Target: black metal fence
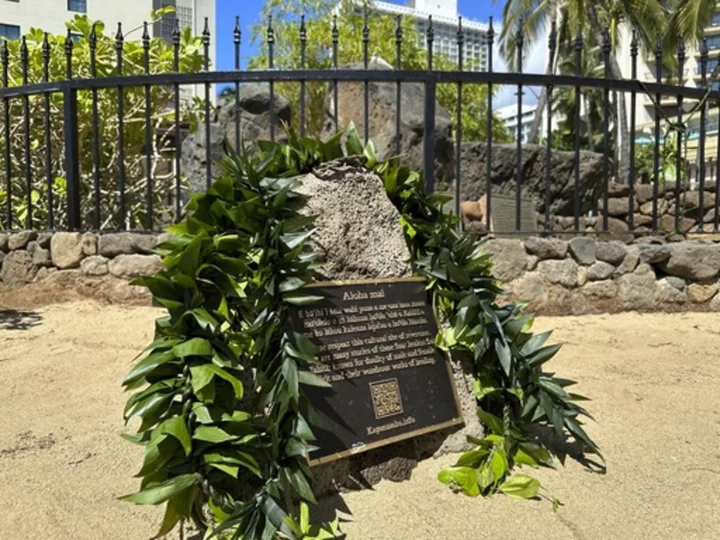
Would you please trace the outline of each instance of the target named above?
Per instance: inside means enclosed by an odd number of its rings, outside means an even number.
[[[173,41],[174,73],[151,73],[150,36],[143,35],[144,74],[124,73],[124,36],[119,29],[116,38],[116,73],[112,76],[75,79],[72,35],[64,42],[65,79],[48,80],[48,41],[42,46],[43,80],[28,80],[28,48],[23,38],[19,58],[11,58],[7,41],[0,52],[2,61],[0,178],[4,189],[3,229],[104,230],[117,229],[155,230],[181,217],[185,183],[180,142],[188,131],[181,114],[182,88],[204,88],[201,120],[195,128],[211,138],[213,90],[228,84],[238,100],[241,84],[264,83],[270,91],[270,136],[275,138],[274,96],[276,83],[292,82],[300,85],[300,130],[303,135],[307,121],[306,84],[324,82],[333,93],[335,129],[343,128],[338,123],[338,87],[349,82],[364,84],[363,120],[365,140],[372,134],[368,88],[371,83],[395,84],[398,98],[396,102],[397,152],[401,150],[402,84],[420,83],[424,89],[423,175],[427,191],[433,192],[442,180],[434,175],[437,85],[452,84],[458,88],[455,128],[453,132],[455,156],[453,190],[456,212],[460,209],[463,181],[469,168],[486,170],[481,225],[497,234],[527,232],[583,234],[589,230],[589,217],[596,232],[651,234],[668,231],[718,232],[720,197],[715,197],[720,167],[720,133],[718,129],[717,158],[707,155],[708,111],[720,104],[720,92],[711,86],[706,45],[699,56],[699,87],[685,86],[685,48],[678,49],[679,73],[664,77],[659,49],[655,82],[643,82],[637,79],[638,47],[634,39],[631,48],[632,78],[611,78],[609,66],[611,50],[607,33],[602,44],[603,77],[583,77],[580,68],[585,52],[582,34],[574,39],[576,74],[551,75],[519,72],[498,72],[493,69],[493,45],[495,36],[491,21],[487,34],[488,60],[487,71],[464,71],[462,20],[457,27],[458,63],[456,71],[442,71],[434,68],[434,35],[432,19],[427,22],[427,70],[405,70],[400,53],[403,37],[399,20],[395,36],[370,36],[366,15],[363,37],[363,69],[348,69],[338,66],[338,48],[341,38],[335,25],[332,29],[332,70],[314,70],[305,68],[305,52],[308,36],[303,22],[298,21],[297,38],[301,46],[302,64],[298,70],[275,69],[275,36],[271,22],[267,30],[268,65],[265,70],[240,70],[241,40],[239,27],[234,34],[235,70],[209,71],[210,31],[203,31],[204,69],[182,74],[179,68],[180,31],[176,30]],[[553,99],[562,88],[574,89],[575,126],[583,124],[583,96],[590,92],[602,93],[602,173],[588,203],[581,192],[581,129],[575,129],[571,151],[572,171],[568,178],[553,178],[553,122],[547,120],[541,142],[544,146],[544,178],[528,192],[523,159],[522,122],[517,122],[514,185],[495,185],[492,88],[509,84],[517,89],[518,118],[522,117],[524,87],[544,87],[548,94],[546,118],[554,119]],[[462,91],[470,85],[487,86],[487,128],[484,160],[469,164],[463,160]],[[100,139],[99,92],[114,91],[117,152],[112,170],[117,190],[101,189],[99,158],[104,141]],[[612,97],[621,93],[630,97],[629,176],[621,187],[612,182],[618,168],[611,137],[614,119],[611,109]],[[654,100],[654,135],[652,143],[652,173],[647,187],[641,187],[636,160],[639,145],[635,114],[638,97]],[[126,93],[137,88],[143,89],[145,118],[143,147],[129,149],[125,143]],[[171,152],[166,155],[174,188],[159,202],[155,196],[157,147],[160,136],[171,141]],[[394,39],[398,47],[393,69],[372,69],[369,54],[371,39]],[[684,118],[690,108],[699,112],[698,158],[695,166],[685,161],[689,135]],[[127,191],[126,161],[138,158],[139,151],[144,159],[144,182],[141,190]],[[514,225],[501,230],[493,214],[497,197],[510,195]],[[151,123],[153,92],[159,88],[168,93],[163,104],[171,113],[163,126]],[[552,209],[556,183],[563,183],[571,195],[571,210],[562,213]],[[662,154],[662,129],[667,129],[663,146],[675,133],[675,178],[667,178],[667,156]],[[686,195],[694,190],[701,217],[690,225],[685,221]],[[89,126],[78,122],[78,99],[90,99],[93,108]],[[62,128],[62,159],[52,161],[50,132]],[[641,225],[636,221],[639,191],[652,207]],[[238,101],[235,108],[234,147],[241,148],[241,121]],[[45,136],[41,141],[31,140],[31,125],[40,114]],[[8,72],[15,61],[21,65],[22,84],[11,86]],[[534,232],[522,214],[527,195],[532,199]],[[212,184],[212,154],[207,144],[205,184]],[[103,200],[109,196],[117,200],[111,216],[103,215]],[[81,154],[89,149],[92,155],[90,170],[81,170]],[[557,50],[557,36],[554,27],[547,43],[551,55]],[[628,211],[617,211],[611,200],[617,194]],[[662,220],[663,207],[674,206],[671,219]],[[41,200],[46,209],[40,224],[36,212]],[[95,50],[91,39],[91,74],[95,74]],[[61,104],[61,115],[51,117],[52,104]],[[128,218],[129,207],[137,209],[138,220]],[[158,218],[157,205],[164,206],[166,217]],[[35,190],[39,178],[44,178],[44,190]],[[43,154],[48,158],[42,167],[35,165]],[[85,212],[81,197],[92,202]],[[63,179],[64,189],[59,192],[57,178]],[[711,199],[710,218],[704,215]],[[665,104],[669,98],[674,104],[669,110]]]

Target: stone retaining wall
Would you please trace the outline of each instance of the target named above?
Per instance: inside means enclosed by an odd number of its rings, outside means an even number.
[[[160,256],[151,253],[163,235],[152,235],[132,233],[118,233],[99,235],[92,233],[62,232],[52,233],[39,233],[31,231],[0,235],[0,281],[8,285],[14,285],[49,279],[60,279],[65,276],[86,276],[91,277],[112,276],[126,281],[131,278],[156,272],[160,267]]]
[[[551,238],[532,237],[526,240],[496,239],[487,242],[486,251],[494,255],[495,275],[503,281],[513,300],[529,302],[530,309],[538,313],[553,314],[579,314],[627,311],[720,311],[720,297],[717,293],[720,268],[720,245],[690,241],[665,244],[640,243],[627,245],[619,241],[599,242],[587,237],[578,237],[568,241]]]
[[[720,268],[720,245],[709,242],[690,241],[662,244],[644,243],[628,244],[618,241],[598,241],[589,237],[577,237],[568,241],[552,238],[533,237],[528,239],[493,239],[486,242],[486,251],[493,255],[495,274],[502,281],[512,300],[528,301],[531,309],[542,314],[579,314],[635,310],[642,311],[720,311],[720,297],[717,293]],[[0,234],[0,280],[8,286],[46,280],[56,280],[74,284],[80,279],[86,282],[98,278],[119,287],[113,297],[118,300],[145,295],[146,291],[126,287],[129,279],[156,272],[161,266],[159,257],[151,252],[166,236],[131,233],[104,234],[59,232],[53,233],[27,232]]]

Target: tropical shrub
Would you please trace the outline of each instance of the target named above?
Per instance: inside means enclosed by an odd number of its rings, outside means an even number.
[[[97,90],[98,133],[93,132],[93,103],[91,90],[79,91],[77,100],[81,196],[81,213],[84,225],[108,229],[144,227],[147,222],[145,199],[147,184],[145,169],[145,92],[141,86],[124,89],[125,202],[127,210],[127,223],[120,222],[120,188],[119,183],[117,89]],[[32,217],[29,221],[26,179],[25,131],[22,99],[10,99],[11,195],[14,209],[13,224],[3,223],[5,228],[47,228],[51,205],[55,226],[65,224],[67,211],[64,145],[64,99],[62,93],[51,93],[49,103],[50,130],[45,130],[45,98],[41,95],[29,97],[29,124]],[[77,15],[67,24],[68,36],[46,34],[34,27],[20,40],[7,40],[9,87],[23,85],[22,58],[23,43],[27,48],[27,79],[30,84],[44,81],[44,46],[48,56],[48,81],[66,80],[66,41],[72,35],[73,79],[91,78],[91,43],[95,43],[96,77],[104,78],[117,75],[117,53],[114,33],[106,33],[104,22],[91,20],[85,15]],[[172,87],[152,86],[150,103],[152,129],[155,137],[151,159],[154,223],[170,223],[173,217],[168,215],[168,201],[173,200],[174,178],[170,166],[173,149],[169,127],[175,124]],[[126,29],[123,47],[123,75],[144,74],[144,47],[140,28]],[[180,72],[193,72],[201,69],[203,62],[201,38],[192,36],[189,27],[180,33]],[[174,72],[173,46],[160,38],[148,39],[150,73]],[[93,136],[99,139],[98,171],[100,190],[100,215],[96,215],[93,167]],[[183,100],[181,123],[191,123],[200,109],[199,104],[190,100]],[[0,173],[0,205],[4,206],[7,193],[4,166]],[[152,13],[151,20],[155,21],[171,12],[174,8],[165,8]],[[50,138],[50,164],[46,159],[46,133]],[[0,133],[4,133],[4,120],[0,114]],[[4,152],[5,137],[0,140],[0,152]],[[49,183],[45,171],[49,169],[53,172]]]
[[[388,197],[398,207],[415,274],[426,277],[439,320],[445,321],[436,344],[456,359],[466,356],[474,367],[478,413],[489,434],[483,440],[470,438],[478,447],[462,456],[456,466],[440,473],[440,480],[471,495],[501,492],[511,496],[534,497],[540,485],[529,476],[512,476],[513,466],[549,464],[549,449],[529,434],[530,425],[551,426],[561,438],[572,437],[585,450],[598,452],[578,419],[588,413],[575,403],[582,398],[564,390],[573,384],[541,369],[560,347],[544,345],[550,334],[532,335],[529,330],[532,319],[517,305],[500,306],[496,301],[502,292],[491,272],[491,261],[474,235],[458,230],[459,217],[442,212],[446,197],[425,194],[421,175],[394,162],[378,162],[372,142],[363,147],[354,126],[325,142],[291,136],[289,145],[261,142],[259,155],[231,155],[220,164],[224,174],[206,193],[196,195],[189,204],[186,219],[169,229],[176,236],[159,247],[165,268],[154,276],[138,280],[168,312],[156,322],[155,339],[122,384],[133,393],[125,407],[125,420],[140,419],[137,435],[127,437],[145,448],[140,491],[124,499],[140,504],[167,504],[160,535],[169,532],[179,520],[192,518],[202,528],[232,538],[331,538],[337,531],[337,524],[312,529],[306,506],[315,502],[308,459],[317,417],[303,390],[305,385],[329,386],[307,368],[318,360],[313,344],[291,326],[289,311],[292,305],[306,305],[318,300],[305,290],[318,263],[310,245],[313,218],[297,214],[306,201],[294,189],[298,177],[323,163],[346,155],[362,156],[366,167],[382,177]],[[208,504],[213,519],[207,520],[202,509]]]

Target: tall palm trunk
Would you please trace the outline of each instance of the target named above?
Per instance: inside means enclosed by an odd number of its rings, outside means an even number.
[[[630,137],[627,119],[627,109],[625,99],[625,94],[622,92],[617,92],[616,103],[616,127],[617,131],[616,144],[616,155],[619,155],[619,168],[616,162],[616,168],[618,171],[619,181],[625,184],[629,183],[630,169]],[[619,64],[617,60],[616,53],[610,55],[610,70],[611,76],[615,79],[621,79],[622,75]]]
[[[543,86],[540,93],[529,135],[529,142],[537,140],[542,120],[547,104],[548,97],[547,92],[547,87]],[[556,0],[548,0],[548,10],[551,15],[551,26],[557,23],[557,5]],[[545,75],[549,75],[555,73],[557,53],[554,58],[549,56],[545,71]],[[547,122],[552,122],[549,116]]]

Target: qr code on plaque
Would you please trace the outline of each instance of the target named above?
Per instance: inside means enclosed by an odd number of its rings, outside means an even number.
[[[388,379],[369,383],[376,419],[379,419],[403,413],[402,399],[397,379]]]

